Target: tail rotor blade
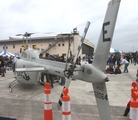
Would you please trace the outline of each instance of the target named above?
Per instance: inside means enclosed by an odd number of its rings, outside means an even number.
[[[99,113],[100,119],[101,120],[111,120],[111,115],[109,105],[108,97],[107,93],[106,84],[104,83],[99,83],[97,84],[93,83],[93,87],[96,100]]]
[[[63,93],[62,91],[59,99],[59,100],[57,104],[58,109],[60,110],[62,106],[62,99]],[[63,90],[65,88],[69,88],[69,86],[71,82],[71,78],[67,79],[69,78],[66,78],[66,82],[64,88],[63,86]]]
[[[90,25],[90,22],[88,21],[84,30],[84,32],[82,36],[80,41],[79,42],[78,48],[76,53],[75,56],[74,61],[73,62],[75,67],[75,64],[81,49],[82,49],[82,45],[84,41],[86,35]]]
[[[79,44],[78,49],[76,53],[75,58],[73,62],[73,69],[72,70],[68,75],[66,83],[64,87],[68,88],[71,82],[71,78],[70,77],[72,74],[74,70],[76,61],[80,51],[82,47],[82,43],[83,43],[88,30],[90,23],[91,22],[87,22],[87,24],[84,30],[84,32]],[[62,105],[62,99],[63,93],[61,93],[57,106],[59,110],[60,109]]]

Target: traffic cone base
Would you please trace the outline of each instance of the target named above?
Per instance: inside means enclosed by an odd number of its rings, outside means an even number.
[[[62,120],[71,120],[71,114],[69,115],[62,115]]]

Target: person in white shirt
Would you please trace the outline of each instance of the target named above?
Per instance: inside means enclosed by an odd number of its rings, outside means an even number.
[[[124,64],[124,71],[122,72],[130,72],[128,70],[129,62],[125,59],[124,59],[119,56],[120,57],[117,57],[118,62],[119,66],[119,67]]]

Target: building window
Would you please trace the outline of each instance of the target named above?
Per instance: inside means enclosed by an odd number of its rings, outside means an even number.
[[[65,58],[66,54],[67,53],[62,53],[62,57],[63,55]]]
[[[15,45],[13,45],[13,48],[15,48]]]
[[[57,45],[60,46],[60,43]]]
[[[64,43],[62,43],[62,46],[64,46]]]

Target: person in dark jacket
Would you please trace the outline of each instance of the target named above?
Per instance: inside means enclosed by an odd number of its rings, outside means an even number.
[[[0,57],[0,69],[2,73],[2,77],[5,77],[4,66],[4,59],[1,55]]]
[[[127,104],[124,114],[121,116],[128,116],[128,114],[130,110],[130,102],[131,102],[130,100]]]
[[[62,86],[64,86],[66,81],[66,78],[61,76],[60,75],[61,81],[61,83],[58,83]],[[66,62],[64,60],[64,56],[62,56],[64,55],[60,56],[60,62]]]
[[[41,75],[41,82],[45,83],[44,82],[44,76],[46,76],[47,83],[48,82],[49,82],[51,86],[52,89],[54,87],[53,82],[54,84],[54,78],[55,76],[51,74],[45,73],[42,72]],[[54,57],[51,55],[47,53],[46,54],[44,58],[42,54],[39,55],[39,58],[44,59],[50,60],[54,60],[55,61]]]

